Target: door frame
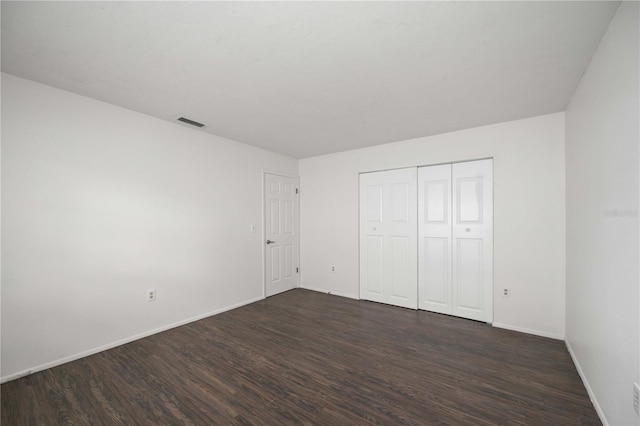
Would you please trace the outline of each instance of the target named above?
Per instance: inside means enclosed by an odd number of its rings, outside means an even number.
[[[262,299],[266,299],[266,288],[267,284],[266,269],[266,200],[266,175],[269,174],[295,179],[298,192],[296,201],[297,205],[298,217],[295,228],[296,234],[296,247],[298,263],[298,271],[296,274],[296,288],[300,288],[300,203],[300,180],[298,175],[271,169],[263,168],[262,170],[261,189],[262,197],[262,230],[261,235],[262,257]]]

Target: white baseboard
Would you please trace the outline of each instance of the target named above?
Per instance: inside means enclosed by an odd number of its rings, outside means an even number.
[[[522,327],[514,326],[506,324],[498,323],[493,322],[493,326],[495,327],[514,331],[545,337],[554,339],[559,340],[564,340],[564,336],[552,333],[529,329]]]
[[[598,402],[594,393],[591,388],[587,379],[581,367],[569,342],[565,341],[566,346],[574,364],[583,383],[588,393],[590,399],[593,404],[598,415],[600,419],[604,426],[609,426],[609,422],[607,420],[605,415]]]
[[[327,294],[334,295],[338,296],[352,299],[359,300],[359,297],[349,294],[331,291],[331,290],[320,288],[315,287],[301,286],[300,288],[314,291]]]
[[[4,383],[10,381],[41,371],[61,365],[82,358],[119,346],[123,345],[142,338],[146,337],[177,327],[209,317],[218,314],[244,306],[264,299],[264,297],[258,297],[206,313],[164,326],[160,327],[129,337],[78,353],[49,362],[15,373],[4,376],[0,378],[0,383]]]

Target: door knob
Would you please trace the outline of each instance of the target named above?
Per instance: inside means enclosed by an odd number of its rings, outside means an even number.
[[[269,240],[268,241],[267,239],[266,244],[270,244],[275,243],[275,241]]]

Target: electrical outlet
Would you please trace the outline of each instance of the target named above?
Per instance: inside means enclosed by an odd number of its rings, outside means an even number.
[[[640,400],[640,387],[638,383],[634,383],[633,388],[634,392],[633,393],[633,403],[634,409],[637,414],[640,414],[639,410]]]
[[[156,289],[147,289],[147,302],[152,302],[156,300]]]
[[[508,298],[510,297],[510,289],[508,288],[503,288],[503,292],[502,293],[503,297]]]
[[[331,267],[331,271],[332,273],[335,272],[335,265],[332,265]]]

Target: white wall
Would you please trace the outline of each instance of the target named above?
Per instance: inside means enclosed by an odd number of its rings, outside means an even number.
[[[556,338],[564,338],[565,296],[565,267],[564,113],[549,115],[379,146],[301,160],[299,164],[301,185],[301,286],[340,295],[358,298],[358,172],[494,157],[494,285],[495,291],[494,320],[496,325]],[[503,287],[511,288],[511,298],[504,298],[498,294]],[[336,265],[336,272],[331,273],[331,265]]]
[[[2,90],[2,373],[3,380],[34,370],[177,323],[263,297],[262,274],[262,169],[266,168],[297,174],[296,160],[220,138],[202,132],[8,75],[2,74]],[[146,288],[157,288],[157,301],[149,304],[144,299]],[[257,225],[257,233],[250,233],[250,224]]]
[[[639,380],[639,294],[639,234],[637,210],[639,206],[639,89],[639,23],[637,2],[625,2],[618,9],[575,94],[566,113],[567,229],[567,298],[566,337],[576,363],[604,421],[614,425],[627,425],[640,423],[632,404],[632,383]],[[619,210],[623,216],[607,216],[607,210]]]

